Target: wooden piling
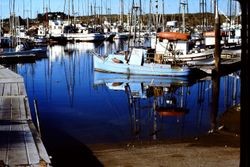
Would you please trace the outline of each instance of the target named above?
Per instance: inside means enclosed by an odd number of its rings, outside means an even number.
[[[221,48],[220,43],[221,39],[220,32],[220,20],[218,12],[218,7],[217,0],[214,0],[215,10],[215,48],[214,53],[215,63],[214,74],[218,74],[220,70],[221,52]]]

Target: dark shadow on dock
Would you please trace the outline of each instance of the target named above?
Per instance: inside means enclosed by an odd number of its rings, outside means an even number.
[[[50,130],[49,132],[45,132],[42,136],[46,149],[48,153],[52,158],[51,160],[52,164],[53,167],[75,167],[79,166],[94,167],[103,167],[102,163],[98,160],[90,149],[83,143],[79,141],[58,129],[55,128],[54,130]],[[64,144],[67,143],[67,145]]]

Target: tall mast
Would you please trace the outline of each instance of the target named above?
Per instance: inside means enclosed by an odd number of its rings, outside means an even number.
[[[201,19],[202,31],[206,30],[205,29],[206,26],[207,28],[207,17],[206,19],[205,13],[207,13],[206,2],[206,0],[200,0],[200,13],[202,14],[201,18],[202,17]]]
[[[50,0],[49,1],[49,12],[51,12],[50,4]]]
[[[43,1],[43,15],[45,12],[45,5],[44,0]],[[65,2],[65,0],[63,1]],[[64,3],[64,4],[65,4],[66,3]],[[64,8],[65,8],[65,7],[64,6]]]
[[[156,11],[156,24],[155,22],[156,31],[158,31],[158,0],[155,0],[156,5],[155,3]]]
[[[11,44],[13,48],[13,45],[14,47],[16,40],[15,42],[16,32],[15,17],[15,0],[9,0],[9,4],[10,18],[9,24],[10,26],[10,35],[14,37],[14,41],[13,39]]]
[[[30,18],[32,18],[32,0],[30,0]]]
[[[150,0],[149,5],[149,12],[148,25],[150,33],[151,33],[152,29],[151,26],[152,28],[152,0]]]
[[[185,32],[186,31],[185,26],[185,13],[188,13],[188,0],[180,0],[179,11],[180,14],[182,9],[182,32]]]
[[[23,16],[21,17],[25,18],[25,0],[23,0]]]
[[[164,20],[165,15],[165,11],[164,7],[165,9],[164,0],[162,0],[162,27],[164,32],[165,28],[165,18]]]
[[[68,0],[68,22],[70,22],[70,0]]]
[[[229,14],[230,23],[230,27],[231,27],[232,19],[232,0],[228,0],[229,2],[229,9],[227,10],[229,10],[228,14]]]
[[[75,24],[75,13],[74,4],[74,0],[72,0],[71,4],[72,6],[72,13],[71,13],[73,16],[74,17],[73,24]]]
[[[124,1],[122,0],[120,0],[120,23],[123,27],[123,23],[124,9]]]

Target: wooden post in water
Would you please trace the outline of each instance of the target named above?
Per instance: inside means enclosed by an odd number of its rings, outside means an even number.
[[[221,49],[220,44],[221,39],[220,32],[220,20],[218,12],[218,7],[217,0],[214,0],[215,14],[215,48],[214,52],[215,64],[215,68],[213,72],[213,74],[218,74],[220,70]]]
[[[216,75],[213,75],[212,80],[212,99],[211,116],[211,131],[209,132],[213,132],[216,131],[218,127],[217,126],[217,120],[219,104],[219,100],[220,84],[220,76],[218,74],[214,74]]]

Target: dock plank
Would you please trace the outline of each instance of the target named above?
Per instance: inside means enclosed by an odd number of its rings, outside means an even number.
[[[32,119],[28,111],[27,113],[27,106],[25,106],[26,101],[24,97],[6,97],[4,98],[0,97],[0,115],[1,120],[25,120]]]
[[[8,134],[4,134],[5,137],[5,144],[7,139],[7,145],[6,145],[1,149],[1,155],[4,155],[2,152],[6,154],[5,155],[4,157],[0,157],[5,159],[7,165],[12,166],[16,166],[14,165],[21,161],[24,166],[24,164],[28,165],[33,164],[38,164],[40,159],[38,155],[34,140],[28,124],[27,122],[18,122],[12,123],[14,122],[9,122],[9,125],[7,122],[4,126],[6,127],[1,126],[1,131],[6,130],[7,130]],[[4,137],[1,136],[1,139],[4,139]],[[2,142],[1,145],[3,145]]]
[[[19,82],[23,83],[24,81],[22,77],[21,76],[6,68],[0,68],[0,83],[4,83],[15,82]]]

